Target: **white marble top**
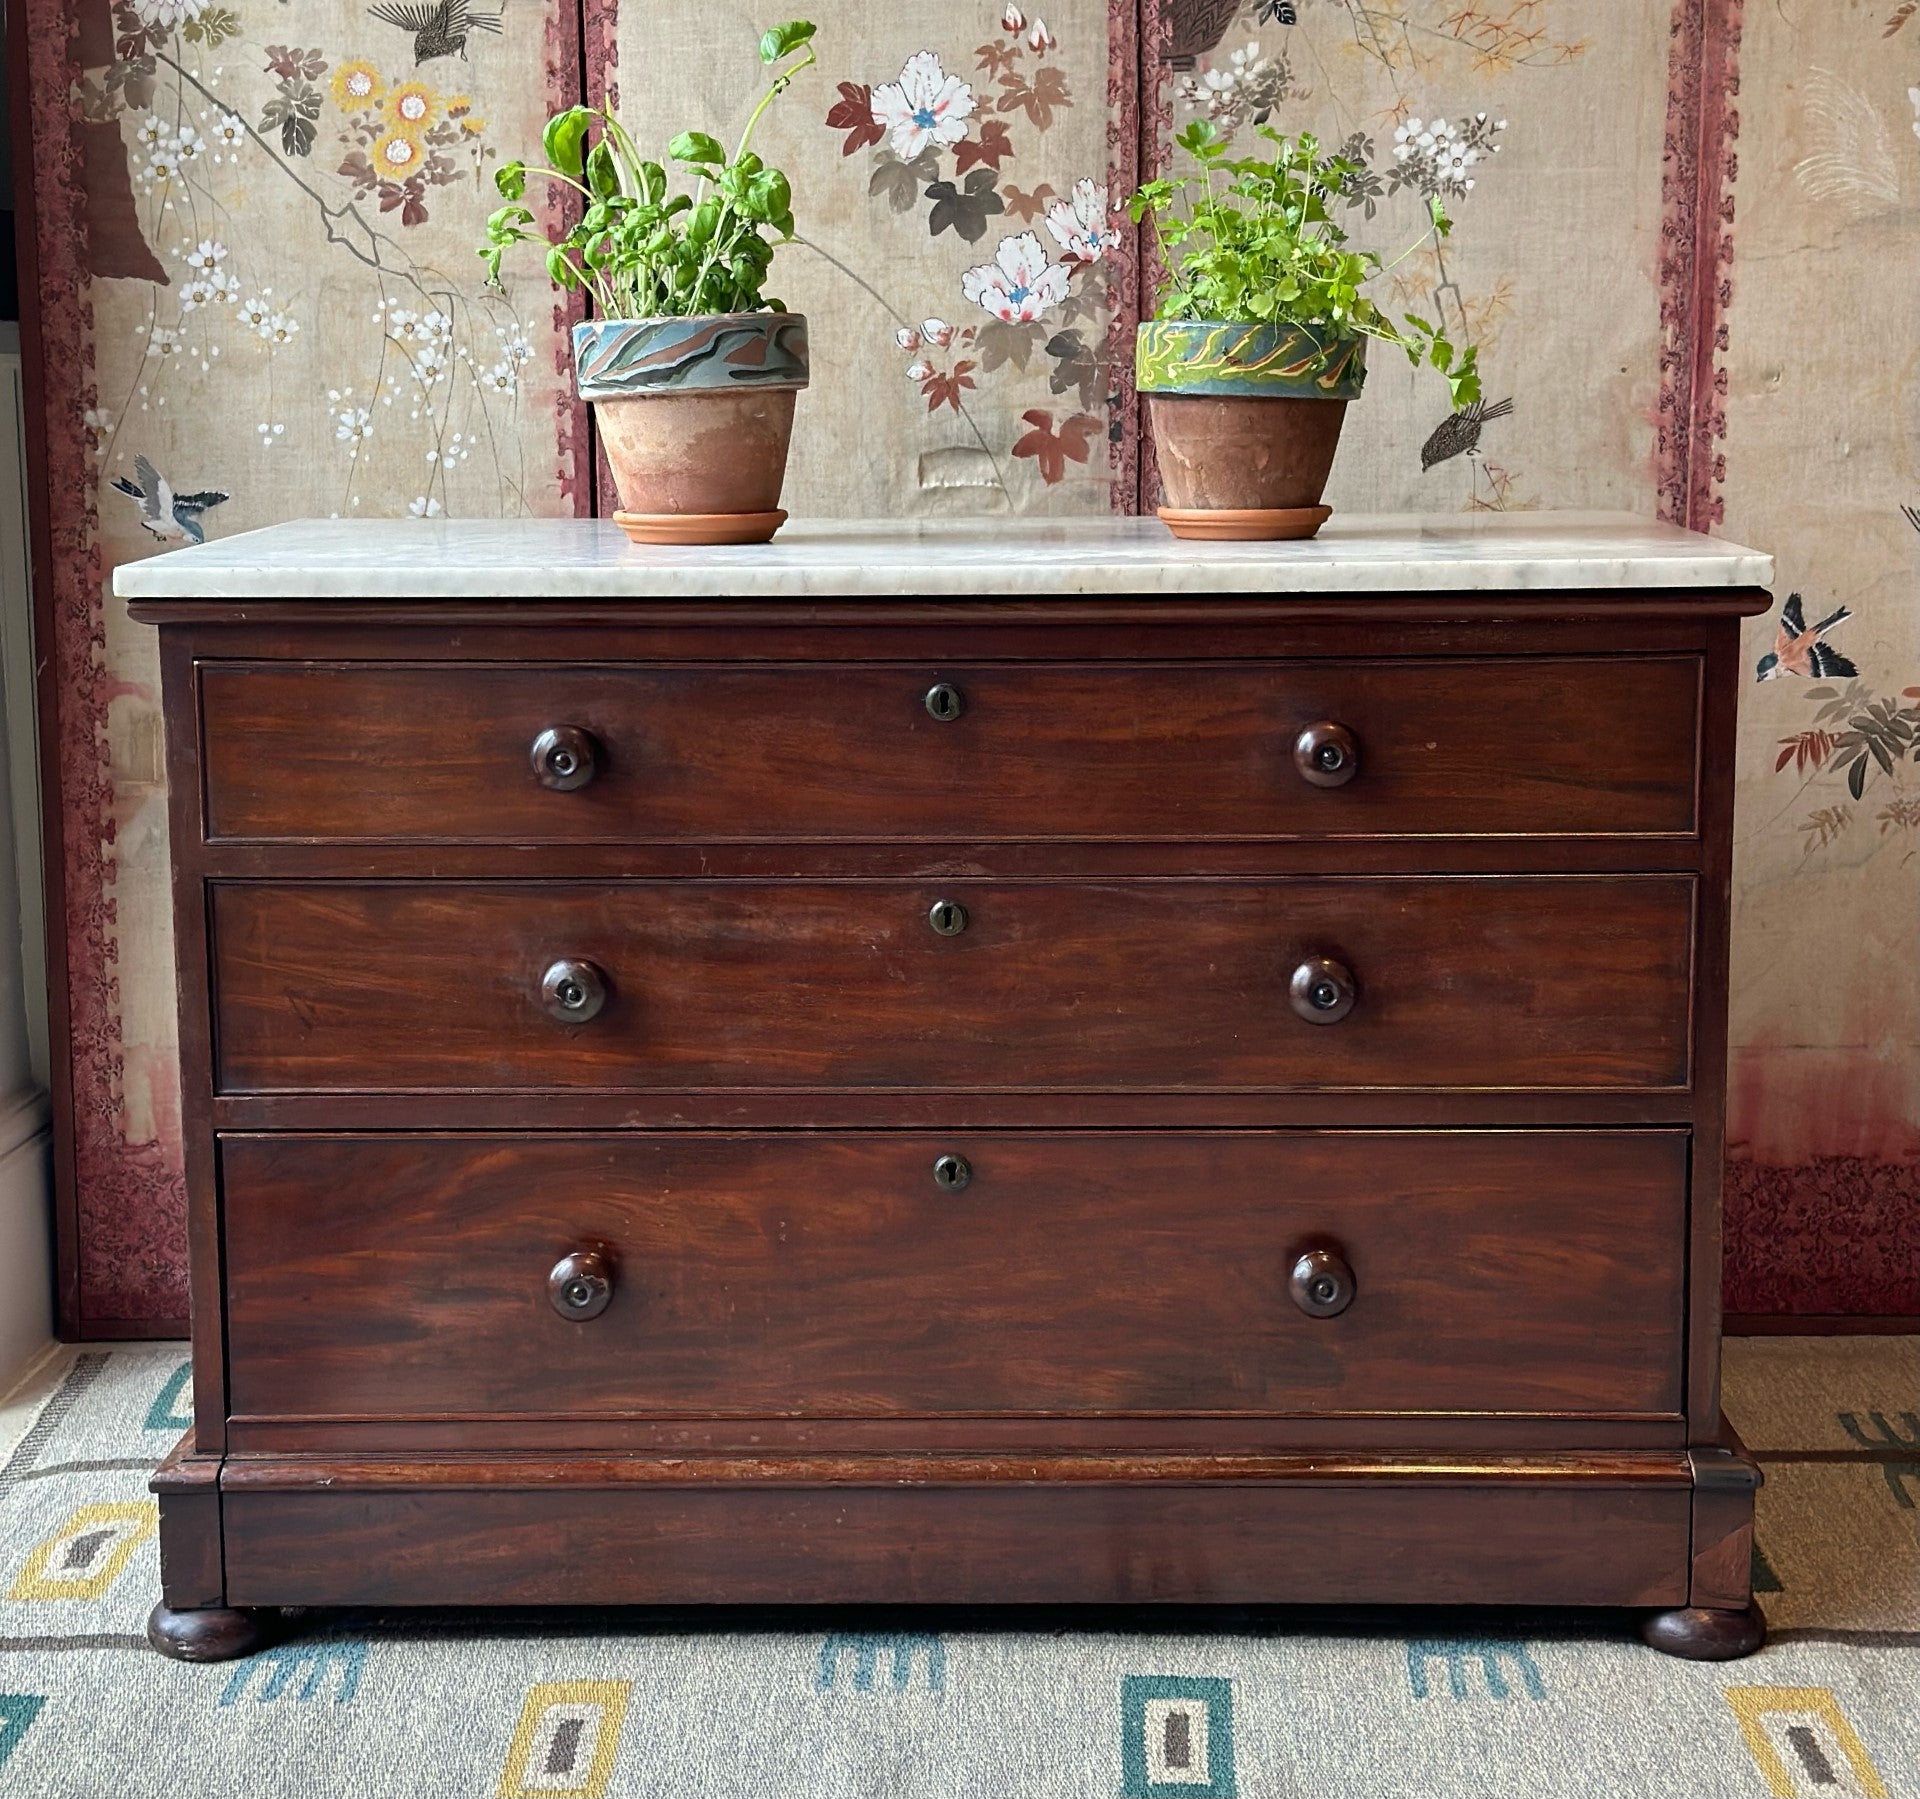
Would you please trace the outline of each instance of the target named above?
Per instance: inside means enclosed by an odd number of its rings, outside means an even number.
[[[301,521],[246,533],[121,566],[114,573],[114,592],[127,599],[714,598],[1256,593],[1273,594],[1765,587],[1773,580],[1772,557],[1677,528],[1622,514],[1334,515],[1315,541],[1271,544],[1182,544],[1153,518],[792,521],[768,547],[637,548],[610,522],[576,520],[432,521],[394,520]]]

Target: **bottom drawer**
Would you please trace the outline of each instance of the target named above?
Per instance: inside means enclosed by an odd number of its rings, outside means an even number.
[[[1142,1465],[1108,1479],[1021,1463],[951,1482],[921,1458],[864,1475],[837,1461],[830,1481],[735,1471],[734,1484],[690,1468],[633,1462],[433,1465],[230,1463],[222,1479],[225,1603],[233,1606],[800,1603],[1406,1603],[1675,1606],[1688,1600],[1691,1492],[1684,1455],[1645,1457],[1412,1467],[1340,1466],[1336,1457],[1206,1475]]]
[[[578,1419],[577,1445],[592,1446],[596,1418],[798,1419],[1252,1417],[1458,1413],[1673,1419],[1681,1405],[1687,1135],[1681,1132],[1298,1132],[579,1135],[232,1135],[221,1142],[230,1413],[247,1420],[471,1418],[481,1444],[524,1419]],[[549,1279],[565,1259],[602,1256],[612,1296],[594,1316],[573,1316]],[[1294,1278],[1301,1256],[1325,1250],[1333,1287]],[[967,1176],[936,1180],[936,1158],[964,1157]],[[1302,1308],[1338,1303],[1350,1268],[1352,1301],[1329,1317]],[[571,1296],[596,1310],[591,1264]]]

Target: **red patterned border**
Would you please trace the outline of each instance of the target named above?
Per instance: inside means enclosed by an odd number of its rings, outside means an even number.
[[[1920,1319],[1920,1162],[1890,1162],[1858,1157],[1825,1157],[1787,1167],[1735,1160],[1726,1171],[1726,1307],[1728,1313],[1814,1316],[1840,1314]]]
[[[1114,272],[1113,309],[1107,340],[1113,413],[1110,441],[1111,505],[1115,513],[1133,513],[1139,509],[1139,419],[1142,410],[1132,379],[1134,340],[1144,298],[1142,283],[1142,249],[1145,233],[1137,229],[1123,230],[1121,246],[1109,257]],[[1108,0],[1107,182],[1111,203],[1123,203],[1139,185],[1143,170],[1140,124],[1144,66],[1141,56],[1141,0]]]
[[[115,817],[107,732],[113,682],[105,665],[105,569],[98,532],[97,478],[81,420],[96,402],[86,210],[71,97],[80,73],[72,55],[76,12],[61,0],[26,0],[25,10],[45,418],[40,421],[49,506],[42,644],[51,652],[55,692],[52,738],[58,787],[65,994],[69,1040],[66,1099],[71,1128],[71,1163],[59,1172],[76,1240],[74,1278],[63,1284],[63,1325],[88,1331],[178,1319],[187,1313],[184,1174],[170,1145],[127,1143],[119,1129],[125,1075],[116,966],[117,907],[110,893]]]
[[[593,474],[594,451],[588,407],[578,399],[573,384],[572,329],[585,315],[584,296],[557,290],[552,315],[555,338],[554,364],[560,383],[556,408],[557,472],[560,491],[576,515],[589,515],[594,511]],[[546,94],[550,110],[556,112],[583,98],[584,20],[565,0],[553,0],[546,26]],[[547,185],[543,226],[551,230],[566,210],[559,188]]]
[[[1703,531],[1723,521],[1725,458],[1718,445],[1726,436],[1724,408],[1728,376],[1720,360],[1729,347],[1727,315],[1732,296],[1734,181],[1737,170],[1739,60],[1744,0],[1677,0],[1672,18],[1668,105],[1664,145],[1662,253],[1660,267],[1662,345],[1656,450],[1659,515],[1669,521]]]

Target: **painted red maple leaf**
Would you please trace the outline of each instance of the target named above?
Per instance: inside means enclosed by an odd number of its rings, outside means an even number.
[[[956,363],[950,373],[935,371],[928,374],[922,382],[921,391],[927,399],[930,414],[946,405],[957,413],[961,410],[960,401],[961,393],[975,389],[971,374],[976,365],[973,361],[963,360]]]
[[[1056,430],[1052,411],[1034,408],[1024,413],[1021,419],[1032,428],[1014,444],[1012,453],[1017,458],[1034,459],[1044,484],[1055,485],[1064,479],[1067,460],[1085,465],[1090,458],[1092,442],[1100,430],[1100,421],[1091,415],[1077,414],[1069,418]]]
[[[1029,193],[1010,183],[1003,190],[1006,211],[1029,223],[1044,212],[1057,195],[1051,184],[1042,183]]]
[[[993,75],[1013,69],[1019,61],[1020,54],[1018,47],[990,41],[977,47],[977,68]]]
[[[873,115],[871,85],[842,82],[837,85],[841,98],[830,111],[825,122],[831,128],[848,132],[841,154],[849,157],[866,147],[880,143],[887,133]]]
[[[963,175],[971,169],[983,165],[998,173],[1003,163],[1015,156],[1015,147],[1005,124],[996,118],[983,124],[978,138],[965,138],[955,148],[957,172]]]

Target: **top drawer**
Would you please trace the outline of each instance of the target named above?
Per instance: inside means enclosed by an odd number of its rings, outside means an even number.
[[[508,842],[1174,840],[1400,836],[1685,835],[1694,833],[1701,664],[1679,656],[1390,662],[595,665],[419,663],[203,663],[199,669],[206,833],[210,840]],[[1355,748],[1336,770],[1317,766],[1298,740],[1315,725],[1341,726]],[[536,770],[536,742],[549,730],[576,731],[559,756]]]

